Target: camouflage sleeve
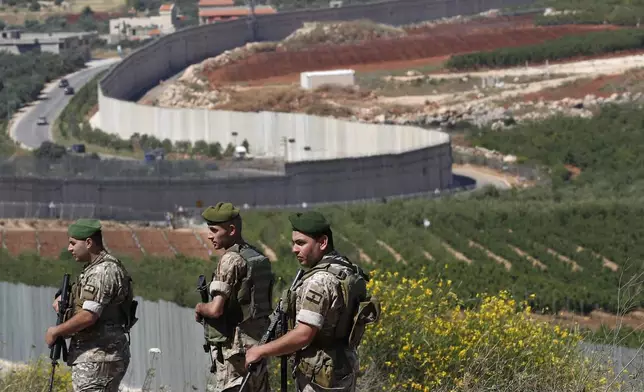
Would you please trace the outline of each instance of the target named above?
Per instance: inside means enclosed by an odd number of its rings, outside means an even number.
[[[319,328],[322,328],[325,319],[332,303],[332,282],[329,276],[324,273],[317,273],[305,281],[302,286],[299,299],[300,303],[299,310],[296,317],[297,321]]]
[[[220,295],[226,298],[228,298],[233,295],[233,291],[234,289],[246,274],[246,264],[243,258],[236,252],[227,252],[221,257],[213,280],[210,286],[210,292],[212,296]]]
[[[100,316],[105,308],[118,294],[119,283],[121,280],[116,266],[112,263],[103,263],[93,269],[86,275],[81,287],[81,299],[83,302],[82,308]]]

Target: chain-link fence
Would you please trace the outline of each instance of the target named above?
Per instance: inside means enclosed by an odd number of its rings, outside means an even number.
[[[41,158],[30,156],[15,157],[8,159],[0,159],[0,172],[4,176],[12,176],[16,177],[29,176],[52,178],[147,178],[153,177],[190,179],[207,178],[224,178],[282,174],[284,169],[274,161],[250,163],[242,161],[236,161],[226,162],[223,166],[211,161],[189,160],[155,160],[147,161],[139,159],[117,158],[101,159],[97,156],[89,155],[85,156],[67,155],[57,159]],[[265,166],[268,170],[261,168]]]
[[[82,218],[93,218],[105,220],[162,222],[175,227],[190,225],[193,221],[200,221],[199,216],[202,211],[201,208],[178,206],[172,211],[154,211],[96,204],[66,203],[43,203],[26,201],[22,202],[14,202],[0,201],[0,218],[19,219],[48,219],[71,220]],[[389,201],[417,198],[433,199],[457,194],[476,189],[476,183],[472,180],[465,177],[455,176],[455,184],[452,188],[434,191],[391,196],[379,198],[362,199],[349,201],[316,203],[308,203],[285,205],[254,205],[244,204],[239,207],[248,210],[262,210],[293,209],[319,207],[334,205],[348,205],[364,203],[385,203]]]
[[[93,218],[105,220],[130,221],[163,221],[167,219],[166,212],[160,211],[147,211],[123,207],[111,206],[95,204],[81,204],[43,203],[24,201],[26,202],[12,202],[0,201],[0,218],[17,219],[46,219],[75,220],[81,218]]]
[[[379,198],[374,198],[335,202],[306,203],[282,205],[278,206],[274,205],[253,205],[245,204],[238,206],[243,210],[294,210],[332,206],[344,206],[367,203],[385,203],[396,200],[421,199],[435,199],[463,194],[476,188],[476,182],[466,177],[455,176],[455,183],[452,188],[444,189],[437,189],[433,191],[391,196]],[[170,214],[171,225],[174,227],[185,227],[194,225],[197,222],[202,222],[200,215],[203,210],[199,208],[189,207],[181,207],[181,209]]]

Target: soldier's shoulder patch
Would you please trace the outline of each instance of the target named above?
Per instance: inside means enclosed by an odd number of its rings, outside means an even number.
[[[306,293],[305,295],[305,299],[310,302],[318,306],[321,302],[323,297],[322,294],[315,290],[310,288]]]
[[[84,290],[90,293],[95,293],[96,289],[97,288],[92,285],[86,285],[84,288]]]

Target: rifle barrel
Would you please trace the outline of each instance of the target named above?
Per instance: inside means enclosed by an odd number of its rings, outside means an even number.
[[[50,358],[52,361],[52,369],[49,382],[49,392],[51,392],[53,388],[55,370],[62,352],[64,361],[66,360],[67,354],[66,343],[63,337],[58,337],[52,346],[50,352]],[[57,321],[56,325],[61,325],[64,321],[66,311],[69,305],[69,288],[70,274],[64,274],[59,302],[58,304]]]
[[[283,297],[279,302],[277,307],[274,310],[270,317],[271,322],[267,330],[259,341],[258,345],[262,345],[270,341],[275,334],[278,323],[281,323],[284,331],[286,330],[286,313],[282,311]],[[287,380],[287,363],[288,355],[281,356],[281,380],[282,386],[281,388],[282,392],[286,392]],[[253,363],[248,366],[247,373],[240,387],[239,392],[244,392],[244,391],[252,372],[256,369],[257,364]],[[294,288],[304,272],[302,269],[299,269],[289,289],[289,293]]]

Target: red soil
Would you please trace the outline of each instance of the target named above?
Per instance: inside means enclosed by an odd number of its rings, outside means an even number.
[[[40,255],[44,257],[53,258],[57,258],[63,250],[67,250],[68,240],[68,236],[66,231],[62,230],[53,230],[49,231],[38,231],[38,238],[40,245]]]
[[[196,257],[204,259],[208,259],[209,257],[208,251],[198,239],[192,231],[166,231],[170,244],[181,254],[191,257]]]
[[[305,71],[332,69],[342,67],[349,67],[359,70],[390,69],[408,64],[412,61],[426,65],[429,58],[436,62],[436,58],[457,54],[508,47],[516,47],[535,44],[569,35],[582,34],[592,31],[611,29],[616,28],[611,26],[576,26],[529,27],[521,26],[504,29],[482,29],[476,33],[455,31],[450,34],[422,34],[393,39],[380,39],[352,45],[338,45],[334,46],[322,45],[313,46],[306,50],[256,53],[245,59],[213,70],[207,75],[212,86],[222,83],[261,80],[278,77],[293,76]]]
[[[146,230],[140,229],[134,231],[138,239],[146,254],[155,256],[168,257],[173,257],[175,256],[160,230]]]
[[[107,246],[112,253],[117,256],[121,255],[136,259],[140,259],[143,255],[141,251],[137,246],[133,239],[130,231],[118,230],[106,230],[102,233]]]
[[[34,253],[38,253],[36,238],[36,232],[33,230],[6,230],[4,234],[4,243],[9,253],[15,256],[26,252]]]

